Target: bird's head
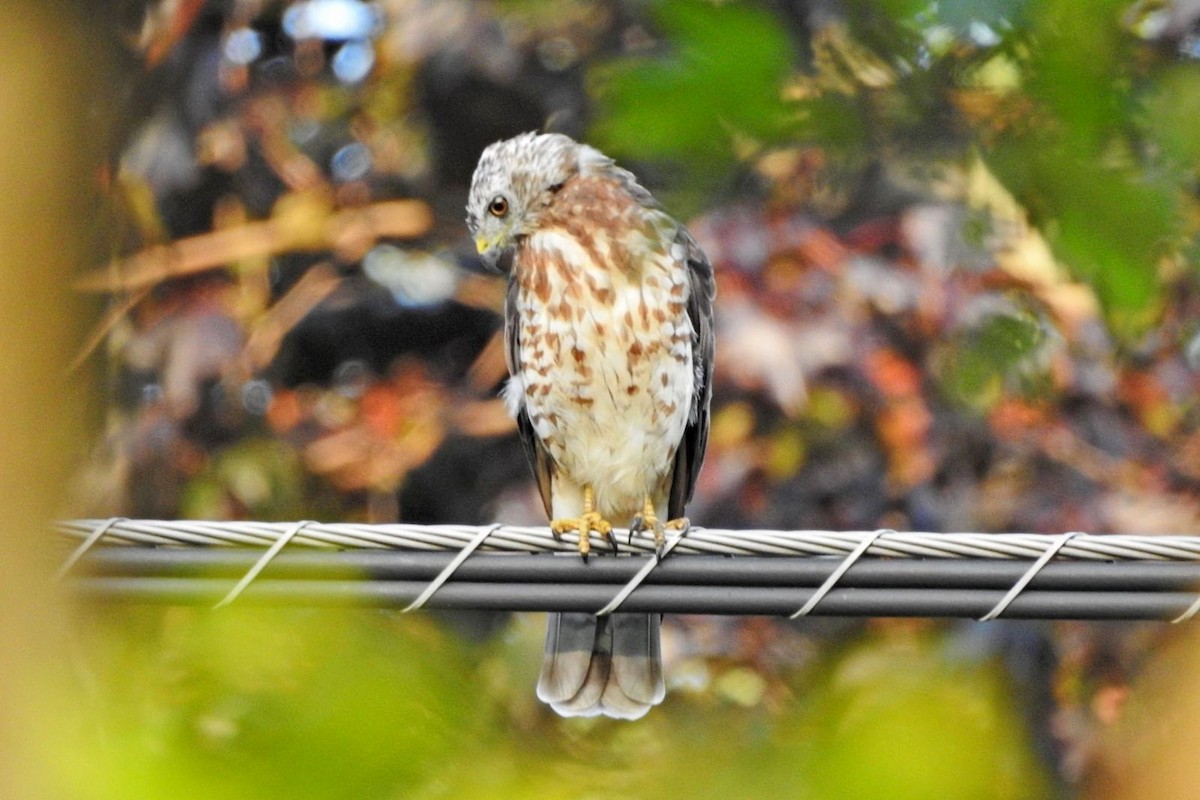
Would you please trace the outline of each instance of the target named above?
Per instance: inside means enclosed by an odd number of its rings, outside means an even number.
[[[519,240],[536,229],[540,214],[563,184],[579,172],[581,146],[565,135],[527,133],[490,145],[483,151],[473,177],[467,208],[467,224],[483,263],[490,268],[505,271],[510,267],[512,253]]]

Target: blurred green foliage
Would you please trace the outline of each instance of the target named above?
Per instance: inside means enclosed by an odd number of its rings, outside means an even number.
[[[736,159],[796,141],[814,144],[858,167],[875,160],[900,161],[917,153],[922,163],[961,163],[978,152],[1030,214],[1070,273],[1092,285],[1118,334],[1134,338],[1152,324],[1158,311],[1162,260],[1176,257],[1197,232],[1182,210],[1185,194],[1190,205],[1198,152],[1193,127],[1200,101],[1200,78],[1194,68],[1136,39],[1122,20],[1131,4],[1118,0],[1090,4],[1085,14],[1070,0],[1043,3],[899,0],[850,4],[845,22],[828,25],[814,36],[809,64],[797,64],[783,23],[754,3],[656,5],[656,17],[672,45],[667,53],[621,60],[593,70],[601,113],[591,132],[599,144],[629,158],[673,161],[707,192]],[[986,112],[973,114],[959,102],[964,92],[987,93]]]
[[[884,635],[860,643],[839,659],[809,699],[810,709],[796,739],[810,747],[814,796],[822,798],[891,798],[898,800],[925,798],[1031,798],[1051,796],[1051,786],[1030,752],[1021,720],[1014,713],[1008,694],[1010,688],[995,669],[977,664],[957,663],[940,651],[937,637],[927,635]]]
[[[188,482],[180,504],[180,514],[182,518],[203,519],[231,518],[243,515],[253,519],[296,519],[311,516],[314,498],[310,489],[303,484],[298,453],[277,440],[264,438],[244,440],[223,450],[207,464],[205,470]]]
[[[1024,130],[990,149],[989,162],[1043,228],[1069,270],[1093,286],[1119,333],[1138,334],[1154,319],[1159,260],[1180,244],[1184,232],[1179,211],[1184,175],[1156,169],[1154,152],[1145,147],[1161,134],[1178,137],[1141,113],[1146,98],[1154,95],[1159,80],[1172,74],[1167,64],[1139,68],[1135,42],[1116,25],[1126,4],[1111,1],[1094,5],[1082,16],[1075,5],[1064,1],[1039,4],[1028,34],[1029,55],[1022,67],[1027,79],[1027,92],[1039,111]]]
[[[502,636],[484,644],[465,642],[425,615],[402,617],[365,610],[229,609],[217,612],[201,609],[123,611],[120,623],[93,616],[81,638],[70,676],[45,677],[104,688],[91,693],[76,685],[47,695],[89,700],[49,707],[35,734],[46,737],[55,794],[84,800],[178,797],[221,798],[531,798],[775,797],[814,798],[1034,798],[1048,796],[1042,767],[1034,762],[1000,674],[986,663],[956,660],[930,632],[913,637],[906,628],[884,629],[849,648],[775,679],[775,702],[762,703],[763,679],[744,667],[729,667],[711,686],[675,687],[670,702],[636,725],[599,719],[560,720],[531,697],[542,631],[538,616],[519,616]]]
[[[54,768],[69,796],[102,798],[159,797],[235,798],[254,797],[360,798],[402,796],[393,789],[432,782],[458,748],[474,741],[491,720],[479,705],[462,700],[475,696],[469,661],[456,637],[439,630],[429,618],[407,618],[399,623],[383,615],[290,609],[211,611],[174,608],[163,615],[151,610],[120,626],[89,626],[86,672],[106,688],[94,702],[70,715],[83,739],[74,747],[56,747],[60,761]]]
[[[686,159],[695,172],[724,171],[732,165],[731,137],[736,134],[775,139],[784,131],[787,111],[779,101],[779,90],[791,65],[793,48],[785,31],[767,9],[748,4],[733,3],[713,5],[689,2],[658,4],[652,15],[669,42],[670,52],[659,56],[628,57],[593,71],[593,90],[598,96],[601,108],[592,132],[598,143],[614,152],[633,154],[646,159]]]
[[[1037,359],[1039,352],[1047,343],[1048,335],[1045,324],[1031,313],[1012,308],[992,314],[948,344],[938,371],[944,387],[953,398],[979,408],[988,408],[1007,391],[1019,394],[1034,394],[1039,385],[1045,384],[1044,367]]]

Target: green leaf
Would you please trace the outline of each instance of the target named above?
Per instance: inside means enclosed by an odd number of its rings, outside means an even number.
[[[1049,785],[1032,754],[1023,725],[1009,704],[1010,691],[998,671],[987,665],[958,662],[940,653],[933,638],[873,636],[855,647],[836,663],[828,680],[819,682],[806,696],[807,726],[795,735],[811,746],[809,766],[797,771],[811,777],[815,789],[810,796],[831,800],[838,798],[977,798],[1029,798],[1050,796]]]
[[[686,161],[689,168],[703,172],[726,168],[733,160],[732,138],[735,134],[767,139],[778,137],[788,119],[780,97],[781,84],[791,64],[792,48],[779,20],[763,8],[737,3],[684,2],[663,4],[654,9],[654,19],[664,32],[670,51],[663,56],[623,58],[594,69],[590,76],[600,112],[590,136],[601,148],[621,157]]]
[[[1200,138],[1197,134],[1197,122],[1200,118],[1200,74],[1192,64],[1186,67],[1175,66],[1160,76],[1144,100],[1142,120],[1146,134],[1161,149],[1161,153],[1175,168],[1194,169],[1200,164]]]
[[[1046,334],[1037,318],[1031,314],[1020,313],[1014,308],[1011,312],[994,313],[953,341],[944,352],[938,370],[945,388],[957,400],[979,408],[985,408],[999,399],[1006,386],[1028,382],[1036,368],[1032,358],[1046,340]]]

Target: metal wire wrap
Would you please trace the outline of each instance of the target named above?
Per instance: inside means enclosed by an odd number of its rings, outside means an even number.
[[[578,559],[578,538],[568,535],[558,541],[545,527],[333,523],[168,521],[116,519],[60,521],[58,531],[77,543],[59,571],[73,591],[92,599],[168,603],[257,602],[307,604],[336,602],[414,610],[420,607],[610,612],[615,611],[736,614],[969,617],[1191,620],[1200,606],[1200,537],[1061,534],[908,533],[889,530],[857,532],[689,529],[686,536],[672,537],[661,559],[655,556],[653,542],[637,537],[618,556],[602,555],[605,542],[597,538],[592,559]]]
[[[103,537],[106,544],[243,546],[268,547],[292,527],[294,522],[117,520],[70,520],[57,523],[57,529],[70,537],[85,539],[101,525],[110,524]],[[673,551],[678,554],[793,556],[848,555],[876,531],[758,530],[707,529],[693,526]],[[337,523],[311,522],[293,538],[290,547],[342,549],[460,550],[493,526]],[[885,537],[872,545],[872,557],[909,558],[995,558],[1037,560],[1060,536],[1024,533],[940,533],[887,531]],[[1200,536],[1082,535],[1064,544],[1055,558],[1093,560],[1151,560],[1200,561]],[[557,542],[546,527],[501,526],[492,531],[479,552],[576,553],[576,538],[568,533]],[[637,554],[654,553],[654,544],[636,536],[622,551]],[[607,540],[593,535],[594,551],[607,545]]]

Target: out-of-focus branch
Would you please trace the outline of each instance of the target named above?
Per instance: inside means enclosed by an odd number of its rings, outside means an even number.
[[[136,291],[168,279],[183,277],[245,259],[295,251],[317,251],[342,247],[351,239],[357,242],[389,238],[415,238],[427,233],[433,223],[433,212],[424,201],[407,199],[381,202],[360,208],[331,213],[325,204],[317,200],[281,204],[273,218],[183,239],[145,249],[128,258],[86,274],[74,283],[76,290],[87,292],[109,292]]]
[[[274,357],[285,335],[314,308],[334,291],[342,280],[328,263],[321,263],[309,269],[295,285],[276,303],[264,312],[254,325],[242,353],[243,367],[248,374],[265,367]]]
[[[82,366],[91,356],[117,324],[144,298],[151,288],[146,287],[123,297],[119,302],[111,306],[88,334],[83,344],[67,368],[66,373],[71,375]]]

